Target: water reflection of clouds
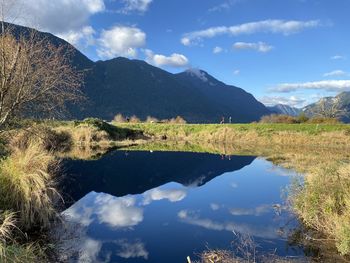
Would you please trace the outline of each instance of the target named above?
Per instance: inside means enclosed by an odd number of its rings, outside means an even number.
[[[136,201],[136,197],[123,197],[119,198],[103,193],[99,193],[91,192],[64,212],[64,215],[68,217],[69,221],[79,223],[87,227],[97,218],[100,224],[105,223],[114,228],[130,227],[139,224],[143,219],[143,209],[135,206]]]
[[[84,236],[79,241],[79,247],[74,249],[79,250],[78,261],[80,263],[95,263],[110,262],[112,256],[116,256],[127,259],[132,258],[142,258],[146,260],[148,259],[149,252],[147,251],[143,242],[137,239],[135,240],[120,239],[113,241],[102,241],[91,238]],[[103,246],[107,246],[113,249],[104,249]]]
[[[96,220],[97,220],[99,224],[106,224],[111,227],[118,228],[132,227],[137,225],[143,221],[144,206],[150,205],[153,201],[167,200],[170,202],[177,202],[182,200],[187,196],[187,191],[184,187],[180,188],[176,184],[176,186],[171,185],[172,188],[168,188],[169,184],[161,187],[150,190],[139,196],[142,200],[139,204],[137,196],[115,197],[109,194],[92,192],[88,194],[69,208],[63,214],[67,217],[70,222],[75,222],[87,227]]]
[[[183,189],[166,189],[156,188],[151,190],[144,193],[143,195],[144,197],[143,204],[146,205],[150,204],[153,201],[157,201],[165,199],[169,200],[171,202],[177,202],[183,200],[186,196],[187,192]]]
[[[273,210],[273,206],[271,205],[264,204],[253,208],[230,208],[229,210],[230,214],[234,215],[235,216],[260,216],[267,213],[271,212]]]
[[[129,258],[143,258],[146,260],[148,259],[148,255],[149,255],[148,251],[145,249],[145,245],[140,240],[136,240],[132,243],[125,239],[121,239],[113,242],[119,246],[119,250],[117,251],[117,255],[120,257],[128,259]]]
[[[273,239],[278,237],[277,230],[279,229],[275,226],[271,226],[265,225],[261,226],[255,225],[251,225],[243,223],[237,223],[232,221],[222,222],[215,221],[211,219],[205,218],[201,218],[199,214],[193,211],[185,210],[181,210],[178,214],[178,216],[182,222],[193,225],[199,226],[210,230],[236,232],[247,234],[253,236],[265,238],[269,238]]]

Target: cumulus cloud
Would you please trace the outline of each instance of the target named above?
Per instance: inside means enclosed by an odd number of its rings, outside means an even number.
[[[110,59],[118,56],[133,57],[137,57],[137,49],[144,46],[146,42],[146,34],[140,29],[136,27],[119,26],[115,26],[108,30],[103,30],[99,39],[98,40],[99,48],[96,50],[100,58],[105,58]]]
[[[302,83],[284,83],[280,84],[275,87],[271,88],[270,91],[277,92],[286,93],[295,91],[300,90],[323,90],[333,92],[349,91],[350,89],[350,80],[325,80],[323,81],[306,82]]]
[[[61,34],[59,34],[59,36],[75,46],[81,47],[85,47],[90,46],[95,44],[95,40],[94,36],[96,33],[94,29],[90,26],[86,26],[81,29],[82,30],[76,30],[78,31],[71,30]]]
[[[192,44],[196,44],[205,38],[211,38],[222,35],[239,36],[239,35],[259,33],[279,33],[284,35],[288,35],[300,32],[305,29],[318,27],[322,24],[317,20],[304,21],[290,20],[262,20],[264,21],[251,22],[232,26],[228,27],[228,26],[211,27],[204,30],[191,32],[185,34],[181,40],[182,44],[188,46]]]
[[[246,42],[237,42],[233,44],[233,48],[236,49],[250,49],[255,50],[259,52],[265,53],[271,51],[273,48],[274,47],[263,42],[252,43]]]
[[[151,190],[144,193],[144,197],[143,204],[146,205],[150,204],[153,201],[157,201],[165,199],[169,200],[171,202],[177,202],[183,200],[186,196],[187,194],[185,190],[177,189],[162,189],[156,188]]]
[[[265,96],[259,100],[264,104],[268,106],[273,106],[279,104],[288,105],[294,107],[301,107],[305,105],[306,101],[306,99],[296,96],[285,97],[279,96]]]
[[[153,0],[122,0],[124,6],[120,11],[121,13],[128,14],[134,12],[138,12],[143,13],[147,11],[149,7]]]
[[[154,52],[148,49],[146,50],[145,51],[146,57],[146,61],[151,64],[158,66],[165,66],[180,67],[184,67],[188,65],[189,61],[187,57],[181,54],[175,53],[174,53],[169,56],[167,56],[159,54],[154,54]]]
[[[325,77],[336,77],[348,75],[347,74],[345,71],[341,70],[335,70],[333,71],[328,72],[323,75]]]
[[[103,0],[72,0],[58,1],[36,0],[16,0],[11,8],[12,11],[6,19],[7,21],[26,26],[33,27],[39,30],[46,31],[58,35],[75,44],[82,40],[84,37],[91,38],[92,33],[91,26],[89,29],[89,20],[91,16],[104,11],[105,9],[105,5]]]
[[[222,52],[223,52],[223,48],[218,46],[216,46],[215,48],[214,46],[213,52],[214,54],[218,54]]]

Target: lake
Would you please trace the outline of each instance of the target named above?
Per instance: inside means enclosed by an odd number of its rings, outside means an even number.
[[[284,169],[256,156],[229,156],[201,153],[114,150],[96,160],[64,160],[63,165],[66,177],[61,181],[66,207],[63,213],[66,222],[59,227],[60,237],[60,249],[65,251],[64,261],[73,262],[126,262],[130,263],[149,262],[161,262],[176,263],[187,262],[185,257],[190,256],[192,260],[196,259],[198,254],[208,249],[226,249],[243,255],[242,248],[261,254],[273,254],[285,257],[304,257],[304,249],[288,241],[288,234],[299,225],[294,216],[289,213],[285,206],[284,195],[286,189],[297,175],[293,171]],[[241,244],[247,239],[253,239],[255,243],[248,248]]]

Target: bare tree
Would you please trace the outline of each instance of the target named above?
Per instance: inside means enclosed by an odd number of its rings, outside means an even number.
[[[339,98],[336,97],[330,102],[328,104],[326,99],[322,99],[318,104],[313,112],[313,115],[320,117],[330,118],[334,118],[337,119],[342,117],[346,115],[346,111],[342,109],[341,108],[341,102]]]
[[[81,98],[82,94],[80,88],[82,81],[82,74],[76,71],[70,64],[70,59],[72,52],[68,46],[56,46],[47,39],[38,36],[36,30],[30,30],[23,34],[16,33],[12,30],[10,25],[1,21],[0,44],[0,131],[7,124],[16,117],[31,116],[41,117],[62,112],[66,107],[68,102],[74,102]]]

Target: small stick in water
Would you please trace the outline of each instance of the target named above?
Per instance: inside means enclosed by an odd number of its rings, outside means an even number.
[[[189,255],[187,258],[188,263],[191,263],[191,260]]]

